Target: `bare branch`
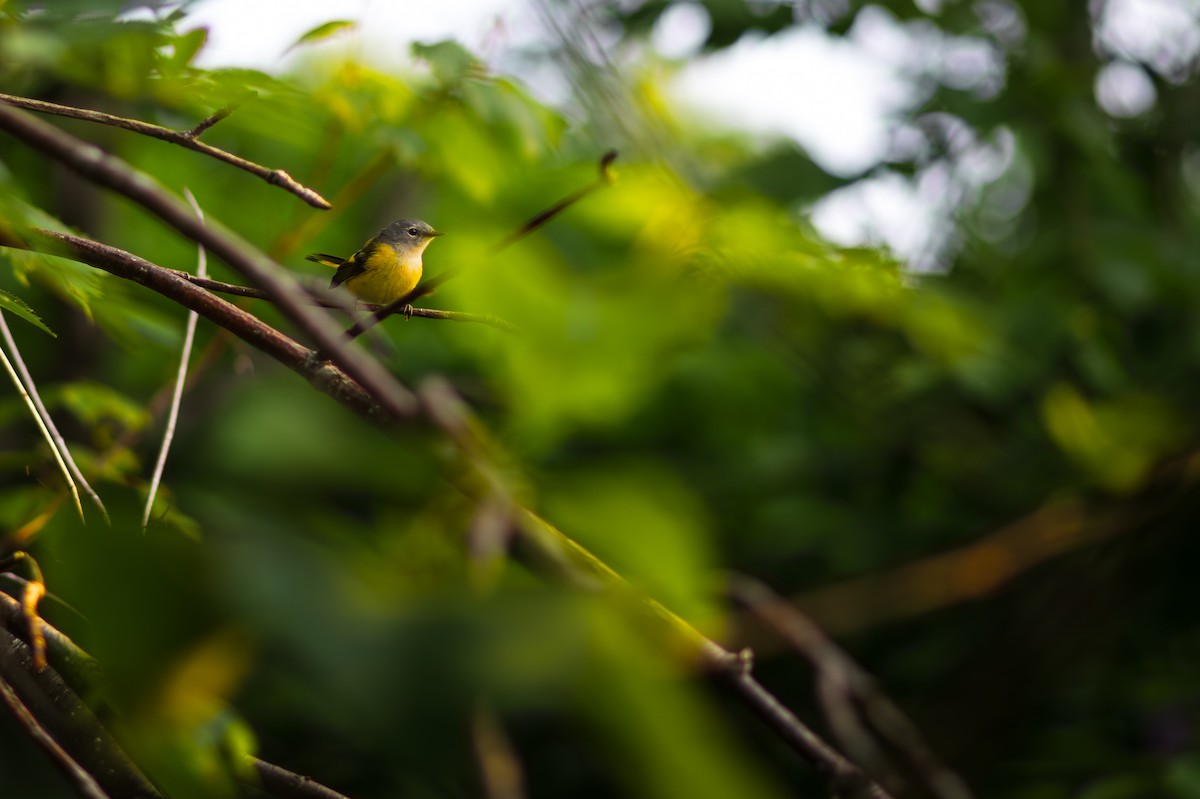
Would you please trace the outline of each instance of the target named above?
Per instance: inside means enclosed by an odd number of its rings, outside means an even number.
[[[8,609],[3,615],[5,624],[0,630],[0,679],[10,687],[37,722],[108,795],[125,799],[162,799],[161,795],[132,762],[92,712],[77,696],[53,667],[35,668],[28,645],[10,631]],[[5,607],[14,600],[0,593],[0,605]],[[57,638],[47,638],[51,645]]]
[[[518,334],[521,330],[515,325],[502,318],[493,315],[435,309],[413,308],[408,315],[412,317],[443,320],[466,323],[475,323],[487,325],[511,334]],[[178,270],[169,270],[192,283],[208,290],[229,295],[270,301],[270,297],[262,290],[202,277]],[[339,302],[335,299],[325,299],[318,296],[313,300],[316,305],[326,308],[348,308],[351,303]],[[375,311],[383,307],[374,304],[360,303],[361,307],[370,312]],[[320,289],[316,288],[314,292],[320,294]]]
[[[485,702],[479,702],[472,718],[472,736],[477,760],[479,764],[481,780],[486,799],[524,799],[526,793],[521,765],[511,741],[504,731],[494,711]]]
[[[183,135],[190,139],[196,139],[203,133],[216,124],[228,117],[240,107],[240,103],[232,103],[223,107],[208,117],[203,120]],[[328,208],[330,204],[326,203],[325,207]]]
[[[44,625],[52,668],[34,670],[26,643],[14,636],[24,634],[21,628],[22,612],[18,603],[6,594],[0,592],[0,681],[11,686],[38,726],[63,748],[85,773],[90,774],[108,795],[122,799],[164,799],[124,753],[79,695],[95,695],[103,676],[94,661],[67,637],[48,624]],[[251,756],[247,760],[258,780],[246,780],[276,799],[348,799],[342,795],[309,778]],[[104,792],[97,795],[83,794],[89,799],[104,797]]]
[[[257,783],[246,780],[248,784],[254,785],[277,799],[349,799],[343,795],[311,779],[255,757],[247,758],[257,777]]]
[[[110,519],[104,503],[86,479],[72,457],[66,443],[41,399],[35,383],[24,362],[4,315],[0,312],[0,335],[8,348],[11,358],[36,409],[55,442],[67,466],[77,482],[89,496],[100,511],[106,523],[110,525]]]
[[[110,799],[91,775],[80,766],[55,740],[37,720],[6,681],[0,678],[0,697],[32,739],[46,751],[75,787],[79,794],[86,799]]]
[[[395,421],[362,387],[334,365],[316,358],[315,353],[247,312],[191,283],[175,271],[160,267],[122,250],[87,239],[54,231],[34,230],[35,242],[41,240],[40,251],[72,258],[147,287],[198,313],[307,379],[320,390],[338,400],[355,412],[378,422]],[[8,239],[4,244],[29,249],[28,243]]]
[[[174,434],[182,399],[198,317],[197,312],[193,310],[188,312],[180,361],[173,390],[162,443],[151,478],[142,520],[142,530],[147,528],[160,481],[164,470],[167,457]],[[204,246],[200,243],[197,254],[197,276],[202,279],[207,278],[207,261]],[[201,222],[204,222],[204,214],[190,191],[185,188],[185,195]]]
[[[51,451],[64,477],[72,495],[77,510],[81,520],[85,519],[77,487],[71,471],[66,464],[63,456],[58,447],[55,439],[38,409],[2,347],[0,347],[0,363],[9,375],[18,393],[28,408]]]
[[[928,746],[919,730],[879,687],[877,683],[808,617],[761,582],[736,575],[731,579],[729,588],[732,598],[787,643],[810,663],[816,675],[817,692],[828,722],[844,748],[877,775],[888,775],[897,780],[905,779],[893,766],[885,749],[876,744],[874,736],[878,735],[891,749],[907,758],[911,780],[918,783],[921,794],[938,799],[971,799],[971,792],[961,778],[942,763]]]
[[[243,239],[215,224],[205,225],[198,221],[186,205],[162,189],[152,177],[133,168],[122,160],[23,112],[0,104],[0,128],[37,150],[46,154],[96,183],[118,192],[144,207],[192,240],[201,244],[270,295],[283,314],[315,342],[319,348],[361,385],[389,414],[398,419],[408,418],[416,414],[416,397],[368,354],[348,348],[333,321],[326,313],[311,306],[306,295],[292,276]]]
[[[15,107],[98,123],[131,131],[181,146],[217,159],[257,176],[272,185],[278,186],[302,199],[310,205],[323,210],[329,209],[331,204],[315,191],[297,182],[286,172],[280,169],[270,169],[198,140],[198,135],[230,114],[235,109],[226,107],[202,122],[190,131],[182,132],[150,123],[121,117],[101,112],[0,93],[0,102]]]

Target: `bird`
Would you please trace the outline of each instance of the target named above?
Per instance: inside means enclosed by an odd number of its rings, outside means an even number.
[[[316,253],[306,256],[306,260],[337,268],[330,284],[331,289],[343,285],[361,301],[378,305],[387,305],[403,297],[413,290],[420,280],[423,270],[422,254],[434,238],[443,234],[424,221],[406,218],[392,222],[365,243],[357,252],[345,259],[323,253]]]

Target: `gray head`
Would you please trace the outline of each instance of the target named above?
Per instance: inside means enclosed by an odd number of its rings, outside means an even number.
[[[417,219],[400,219],[386,226],[380,233],[378,237],[380,241],[396,247],[411,247],[416,246],[424,249],[431,239],[442,234],[425,222]]]

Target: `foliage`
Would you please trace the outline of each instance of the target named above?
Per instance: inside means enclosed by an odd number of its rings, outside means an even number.
[[[350,253],[390,219],[416,215],[448,233],[426,252],[426,272],[470,268],[429,299],[437,307],[497,315],[519,326],[518,336],[477,325],[392,317],[366,342],[408,386],[444,374],[481,416],[518,498],[709,636],[734,636],[741,628],[719,593],[723,571],[751,573],[790,595],[841,634],[981,796],[1196,796],[1195,613],[1189,590],[1191,493],[1162,490],[1163,474],[1194,450],[1200,326],[1193,77],[1152,73],[1158,104],[1142,118],[1113,119],[1095,103],[1094,81],[1113,53],[1094,43],[1095,20],[1077,5],[1030,2],[766,3],[710,0],[708,49],[807,23],[844,35],[862,13],[884,13],[910,33],[982,42],[1002,67],[999,87],[987,94],[932,58],[916,76],[924,90],[906,120],[924,143],[866,176],[962,174],[972,163],[953,132],[1010,144],[1005,169],[956,208],[953,257],[943,272],[911,274],[881,249],[834,247],[803,221],[812,200],[846,181],[824,174],[796,148],[702,129],[672,115],[649,84],[626,89],[643,117],[625,140],[602,139],[626,113],[580,91],[571,113],[547,106],[454,41],[414,46],[424,68],[399,76],[315,46],[349,27],[333,21],[302,36],[286,75],[194,66],[206,40],[182,12],[136,21],[67,4],[6,3],[0,11],[0,80],[7,91],[187,129],[227,105],[237,108],[202,140],[292,175],[334,202],[324,213],[244,173],[160,141],[68,119],[54,122],[126,159],[303,277],[326,281],[305,252]],[[153,522],[143,535],[138,522],[183,330],[183,310],[155,294],[60,256],[0,250],[0,307],[79,462],[109,506],[111,529],[89,507],[86,527],[62,503],[29,544],[53,595],[43,612],[104,663],[117,734],[172,798],[231,794],[234,752],[256,751],[356,797],[480,795],[471,722],[483,697],[511,735],[534,795],[771,796],[824,790],[811,774],[772,747],[755,721],[680,666],[620,603],[545,582],[517,558],[492,571],[469,555],[480,512],[443,437],[415,427],[392,439],[328,401],[269,359],[202,322],[189,390]],[[117,200],[2,136],[4,233],[30,225],[78,231],[172,269],[192,269],[195,246],[132,204]],[[0,401],[0,533],[26,530],[63,496],[63,480],[14,393]],[[902,579],[899,600],[880,589],[894,568],[971,545],[1049,502],[1092,509],[1087,524],[1053,530],[1056,559],[1041,565],[1018,546],[983,551],[944,581]],[[0,748],[4,795],[70,796],[62,782],[17,743]],[[601,151],[621,148],[613,182],[509,248],[494,245],[547,205],[593,181]],[[810,676],[782,655],[763,662],[764,680],[803,714],[812,710]],[[671,2],[612,3],[607,18],[628,44],[640,41]],[[809,591],[861,577],[833,610]],[[269,323],[291,330],[270,304],[245,305]],[[676,154],[657,158],[653,136],[670,135]],[[22,741],[22,730],[3,721],[3,740]],[[891,607],[927,608],[897,621]],[[218,261],[214,277],[240,280]]]

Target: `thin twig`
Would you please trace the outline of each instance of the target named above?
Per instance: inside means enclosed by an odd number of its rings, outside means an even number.
[[[594,182],[580,189],[531,218],[499,242],[493,248],[493,253],[497,253],[523,238],[546,223],[555,216],[592,193],[611,184],[613,179],[610,169],[618,154],[612,149],[602,156],[598,165],[599,175]],[[353,340],[388,317],[404,309],[417,299],[428,295],[450,280],[462,275],[468,269],[460,266],[445,271],[420,284],[398,299],[376,311],[373,315],[357,322],[343,334],[349,340]]]
[[[972,794],[962,779],[943,764],[926,743],[919,730],[866,672],[808,617],[764,584],[751,578],[735,575],[730,579],[729,592],[732,598],[809,662],[816,676],[817,693],[831,728],[843,746],[874,773],[900,780],[905,779],[892,765],[889,751],[904,755],[911,769],[905,770],[918,785],[920,794],[938,799],[971,799]],[[880,747],[873,738],[879,736],[891,749]]]
[[[92,776],[79,765],[72,757],[47,731],[25,705],[10,685],[0,678],[0,697],[30,737],[46,751],[71,782],[80,795],[86,799],[110,799]]]
[[[208,117],[203,120],[183,135],[190,139],[196,139],[203,133],[216,124],[228,117],[240,107],[241,103],[232,103],[223,107]]]
[[[40,670],[35,668],[28,645],[11,632],[8,606],[15,601],[0,593],[0,605],[5,607],[4,626],[0,628],[0,679],[9,685],[38,723],[109,796],[124,799],[164,799],[161,795],[100,723],[95,714],[76,694],[53,665]],[[51,648],[61,638],[47,638]],[[59,660],[59,656],[52,652],[52,660]]]
[[[29,396],[53,438],[63,458],[79,486],[81,486],[101,512],[106,524],[111,524],[109,515],[103,502],[84,476],[71,455],[68,447],[41,399],[35,383],[24,362],[4,315],[0,312],[0,333],[8,349],[14,365],[21,377]]]
[[[0,361],[29,410],[48,445],[69,487],[81,520],[85,520],[77,486],[70,470],[67,466],[52,435],[5,352],[4,348],[0,347]]]
[[[306,776],[301,775],[255,757],[248,757],[247,762],[254,770],[257,780],[246,782],[259,788],[276,799],[348,799],[347,797]]]
[[[148,527],[153,505],[165,466],[167,457],[174,435],[188,371],[188,366],[199,316],[196,311],[192,310],[188,312],[180,361],[173,390],[162,443],[151,479],[142,520],[143,531]],[[203,279],[207,277],[207,264],[205,247],[200,243],[197,250],[197,277]],[[185,189],[185,196],[200,221],[204,222],[204,214],[190,190]]]
[[[492,708],[482,701],[477,704],[472,720],[471,730],[475,752],[479,765],[483,794],[486,799],[524,799],[526,792],[522,767],[513,745]]]
[[[295,279],[248,242],[216,224],[204,225],[197,220],[189,207],[167,192],[148,174],[138,171],[121,159],[19,110],[0,104],[0,128],[92,181],[120,193],[157,216],[180,233],[199,243],[269,294],[284,315],[316,343],[320,350],[357,382],[394,418],[409,418],[417,412],[416,397],[377,361],[360,351],[348,347],[331,317],[323,311],[313,307]]]
[[[324,210],[331,208],[331,204],[315,191],[302,185],[281,169],[270,169],[198,140],[199,133],[232,113],[232,109],[221,109],[227,113],[218,112],[190,131],[182,132],[154,124],[97,111],[62,105],[45,101],[0,93],[0,102],[15,107],[98,123],[128,130],[181,146],[217,159],[250,173],[297,196],[312,206]]]
[[[512,334],[517,334],[521,331],[516,325],[500,317],[488,314],[421,308],[413,308],[410,316],[415,317],[459,322],[484,324]],[[270,301],[270,297],[260,289],[224,282],[191,274],[180,270],[170,270],[184,279],[207,290],[230,295]],[[340,302],[336,299],[315,296],[312,301],[320,307],[341,309],[345,310],[352,307],[352,303]],[[370,313],[383,307],[367,303],[360,303],[361,307]],[[315,294],[323,293],[320,287],[306,287]]]

